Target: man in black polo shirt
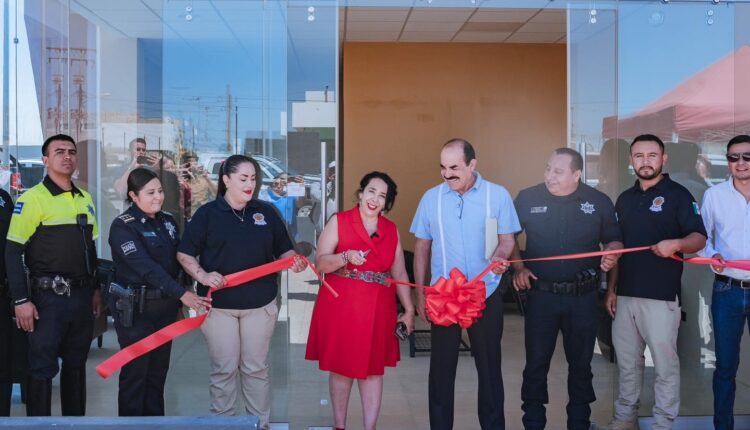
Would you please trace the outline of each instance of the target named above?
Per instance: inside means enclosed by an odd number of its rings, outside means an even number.
[[[614,419],[609,428],[616,430],[637,429],[638,406],[644,366],[644,350],[648,345],[653,358],[656,376],[655,381],[654,429],[670,429],[679,412],[680,372],[676,341],[681,317],[680,302],[682,263],[669,257],[700,251],[706,244],[706,231],[696,202],[688,190],[670,179],[667,174],[662,174],[662,168],[667,159],[662,141],[655,135],[642,135],[635,138],[630,148],[630,160],[638,179],[633,187],[623,192],[617,200],[616,207],[625,247],[651,246],[652,252],[625,253],[620,259],[617,278],[610,282],[606,306],[613,318],[612,336],[619,368],[619,395],[615,402]]]
[[[528,430],[544,429],[546,425],[545,405],[549,400],[547,388],[547,377],[558,334],[562,330],[566,358],[569,364],[568,385],[569,398],[567,428],[573,430],[587,430],[593,427],[590,422],[590,405],[595,399],[592,381],[591,363],[596,336],[597,318],[596,308],[600,269],[606,272],[617,262],[617,254],[600,258],[514,263],[514,287],[519,290],[529,290],[525,326],[526,364],[523,374],[522,401],[524,427]],[[568,148],[558,148],[552,155],[546,165],[543,183],[521,191],[514,202],[521,225],[527,236],[524,258],[535,258],[566,254],[599,251],[602,243],[605,249],[622,249],[622,244],[613,204],[605,194],[580,182],[583,162],[580,153]],[[513,259],[520,259],[519,250],[516,246]]]

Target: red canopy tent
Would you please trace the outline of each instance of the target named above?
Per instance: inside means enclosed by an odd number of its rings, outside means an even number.
[[[605,138],[626,138],[645,133],[655,134],[668,141],[676,136],[681,140],[688,140],[696,142],[717,141],[725,141],[737,134],[747,134],[750,130],[750,46],[744,45],[737,50],[694,75],[647,106],[637,114],[624,118],[608,117],[603,120],[603,134]]]

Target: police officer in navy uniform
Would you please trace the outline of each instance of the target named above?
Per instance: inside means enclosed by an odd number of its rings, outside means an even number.
[[[597,326],[597,292],[599,285],[599,269],[607,271],[614,266],[617,256],[598,258],[514,263],[514,287],[519,290],[529,290],[525,318],[526,366],[523,373],[522,395],[523,423],[526,430],[540,430],[546,427],[545,404],[549,402],[547,387],[547,375],[559,332],[562,332],[564,349],[569,366],[568,381],[567,429],[572,430],[586,430],[597,427],[590,423],[590,405],[595,399],[591,369]],[[580,182],[583,164],[581,154],[569,148],[559,148],[553,152],[546,166],[543,183],[521,191],[515,201],[516,210],[527,238],[524,258],[536,258],[575,253],[599,251],[602,243],[605,249],[619,249],[623,246],[613,204],[606,195]],[[520,256],[517,246],[514,260]]]
[[[127,210],[113,221],[109,238],[115,270],[115,286],[110,287],[107,298],[109,307],[113,314],[120,347],[124,348],[176,321],[180,301],[200,313],[207,311],[211,301],[186,290],[176,281],[180,267],[175,256],[179,238],[176,221],[171,214],[161,211],[164,200],[164,192],[158,176],[154,171],[143,168],[136,168],[127,177],[127,198],[132,204]],[[171,341],[147,354],[132,361],[122,368],[119,379],[118,407],[120,416],[164,416],[164,388],[170,359]]]
[[[17,326],[28,333],[29,347],[29,375],[27,399],[27,415],[51,415],[51,382],[59,369],[58,358],[62,359],[60,385],[62,415],[85,415],[86,393],[85,366],[93,335],[94,319],[101,311],[100,291],[94,287],[94,273],[96,266],[96,251],[94,241],[98,235],[94,205],[90,195],[74,185],[71,179],[77,168],[77,153],[75,141],[69,136],[61,134],[47,138],[42,147],[43,161],[49,174],[39,183],[21,195],[15,205],[8,232],[5,258],[10,291],[12,297]],[[27,285],[24,263],[28,266],[30,281]]]
[[[12,356],[13,350],[11,342],[13,330],[12,319],[13,312],[8,292],[8,288],[4,257],[6,237],[13,209],[12,199],[6,190],[0,188],[0,416],[10,416],[12,381]]]

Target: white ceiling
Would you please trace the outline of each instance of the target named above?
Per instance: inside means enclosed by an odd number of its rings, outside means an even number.
[[[347,6],[339,9],[339,36],[342,41],[357,42],[464,42],[494,43],[566,43],[566,10],[537,8],[525,9],[449,8],[409,7],[355,7]]]
[[[353,0],[348,0],[339,10],[339,40],[354,42],[441,42],[520,43],[566,43],[566,8],[554,8],[549,0],[524,0],[524,8],[488,7],[489,0],[477,1],[477,7],[431,7],[424,1],[419,1],[420,7],[389,7],[351,6]],[[149,0],[73,0],[72,7],[79,13],[119,35],[134,38],[160,38],[164,37],[191,38],[191,34],[201,37],[232,37],[240,41],[251,40],[259,35],[262,14],[253,11],[256,7],[260,13],[263,2],[238,2],[239,13],[233,13],[234,2]],[[293,8],[305,13],[288,13],[289,27],[294,26],[294,35],[304,31],[325,36],[319,25],[332,25],[332,22],[321,22],[311,26],[307,21],[307,6]],[[191,6],[193,19],[189,21],[185,19],[187,5]],[[375,4],[389,4],[387,0],[379,0]],[[407,2],[403,0],[392,0],[390,4]]]

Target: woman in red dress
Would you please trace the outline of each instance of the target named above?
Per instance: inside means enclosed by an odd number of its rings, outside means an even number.
[[[408,282],[402,247],[395,224],[381,215],[392,208],[397,192],[395,183],[386,173],[372,172],[362,178],[358,192],[358,206],[350,210],[338,213],[326,225],[319,239],[316,262],[319,271],[330,274],[325,279],[340,295],[335,299],[327,289],[320,290],[313,314],[305,359],[319,361],[319,369],[330,372],[329,385],[336,429],[344,429],[346,420],[347,406],[353,382],[357,378],[361,398],[365,430],[374,430],[381,405],[384,367],[395,367],[400,357],[398,339],[395,334],[398,320],[406,325],[407,334],[413,330],[415,312],[409,286],[390,286],[385,280],[389,278]],[[406,311],[397,321],[397,294]]]

